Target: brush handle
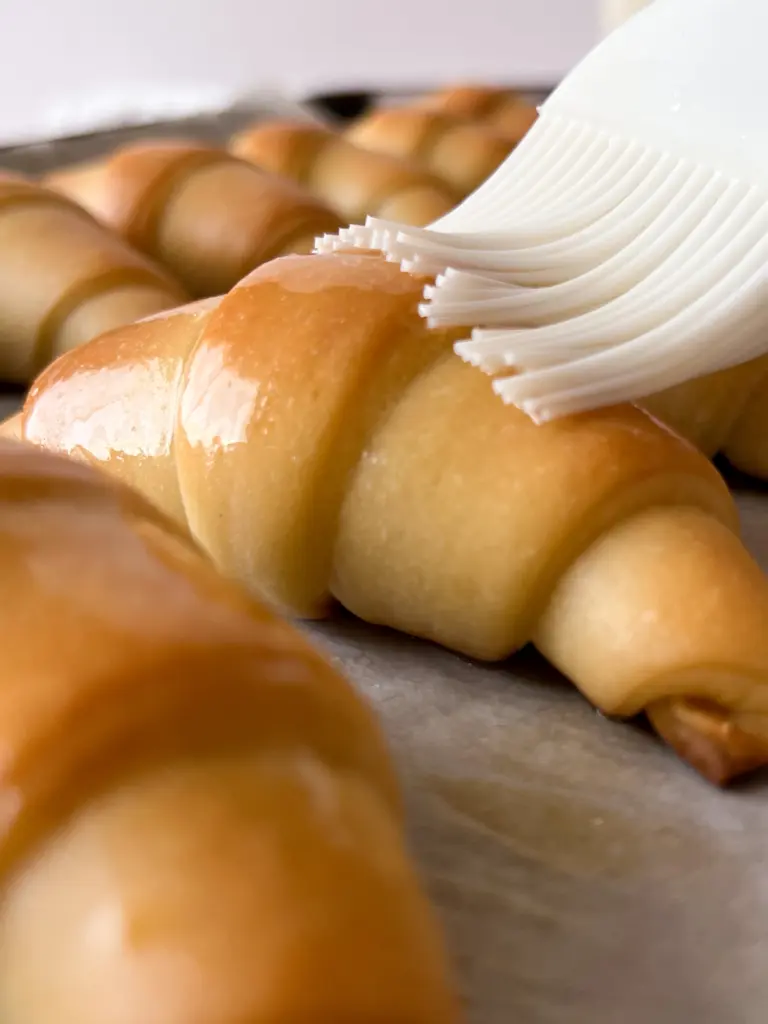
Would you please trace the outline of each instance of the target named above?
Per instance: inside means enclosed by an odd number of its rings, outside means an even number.
[[[586,121],[594,127],[693,163],[699,163],[763,190],[768,172],[768,140],[763,129],[763,98],[768,87],[768,74],[764,58],[764,41],[768,34],[768,7],[760,0],[654,0],[601,42],[575,67],[541,107],[551,115]]]

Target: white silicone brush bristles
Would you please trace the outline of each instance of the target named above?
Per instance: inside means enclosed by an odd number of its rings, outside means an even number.
[[[467,326],[469,338],[455,346],[458,355],[493,376],[494,391],[539,421],[645,396],[691,378],[720,370],[768,352],[768,136],[763,129],[762,97],[768,92],[768,65],[761,53],[768,30],[768,4],[753,0],[658,0],[593,52],[543,106],[539,120],[515,152],[474,195],[429,228],[413,228],[374,218],[317,242],[320,252],[353,247],[380,250],[406,270],[434,277],[420,311],[431,326]]]

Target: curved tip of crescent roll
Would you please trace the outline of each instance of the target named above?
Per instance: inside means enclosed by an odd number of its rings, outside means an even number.
[[[682,758],[713,784],[723,786],[768,765],[768,737],[749,732],[736,721],[730,711],[711,701],[691,698],[662,700],[654,703],[645,711],[655,730]]]

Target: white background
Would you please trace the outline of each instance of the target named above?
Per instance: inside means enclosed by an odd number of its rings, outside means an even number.
[[[429,85],[440,80],[467,78],[546,84],[558,79],[597,39],[596,0],[297,0],[9,0],[0,0],[0,141],[13,141],[105,125],[143,113],[161,115],[217,105],[264,87],[291,91],[295,95],[326,89]]]

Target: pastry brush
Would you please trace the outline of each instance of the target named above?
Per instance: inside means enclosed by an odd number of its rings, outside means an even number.
[[[768,129],[762,105],[768,92],[768,4],[763,0],[656,0],[607,37],[569,75],[541,107],[538,122],[499,170],[453,211],[423,230],[375,219],[318,240],[318,251],[355,247],[379,249],[404,268],[432,276],[421,311],[431,325],[475,327],[455,348],[461,357],[492,375],[495,392],[539,422],[622,401],[633,401],[687,380],[747,361],[768,351]]]

